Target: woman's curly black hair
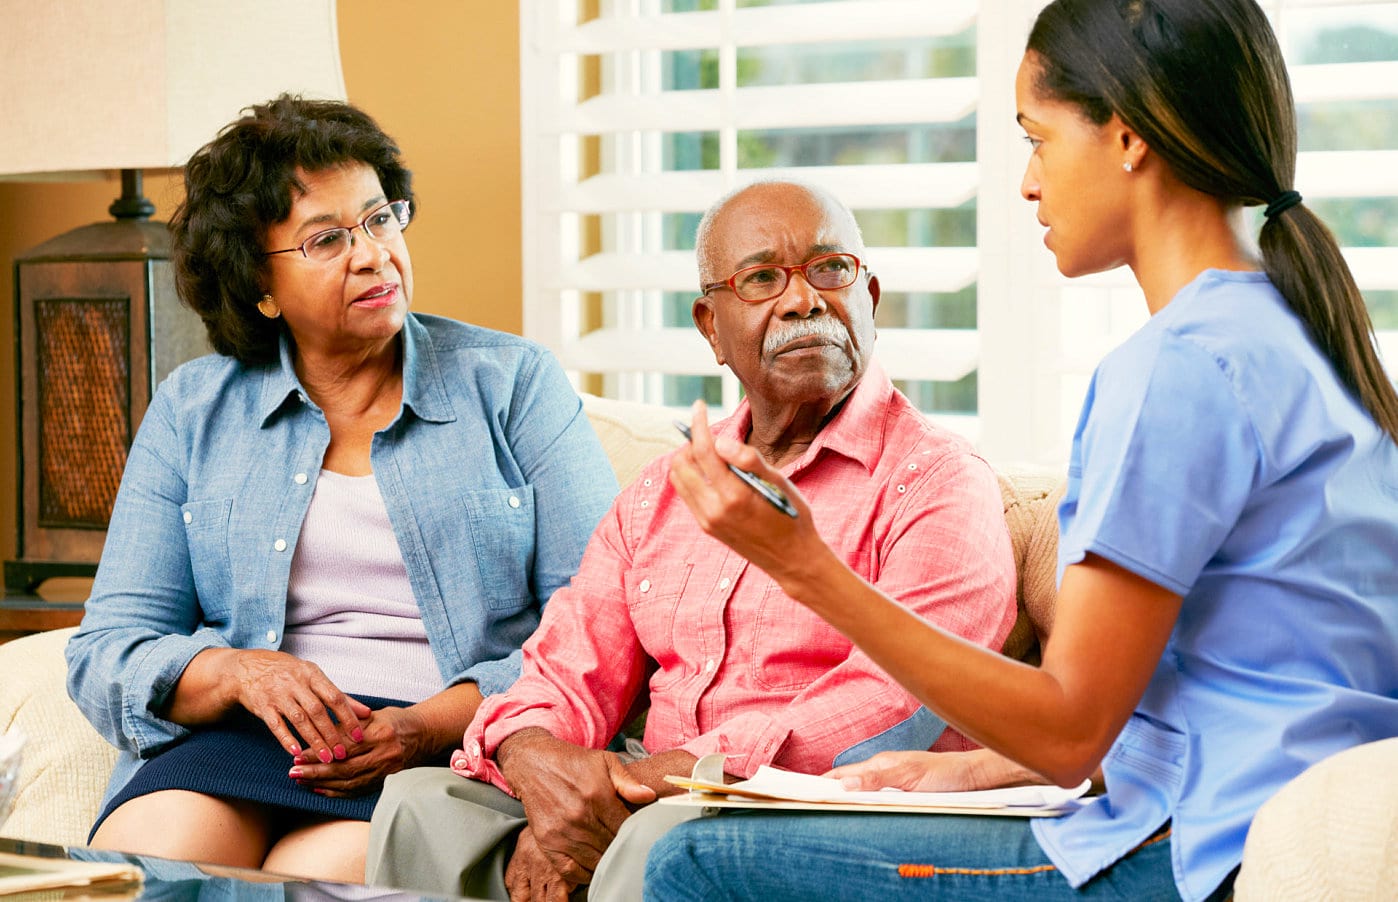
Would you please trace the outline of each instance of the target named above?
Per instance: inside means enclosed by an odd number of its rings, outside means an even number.
[[[374,168],[388,200],[413,200],[410,171],[403,165],[397,144],[366,114],[348,103],[305,99],[284,94],[265,104],[253,106],[192,156],[184,168],[186,196],[171,220],[173,265],[179,297],[203,319],[214,351],[252,365],[277,360],[280,322],[263,317],[255,307],[264,292],[263,275],[267,264],[262,243],[267,227],[289,217],[294,194],[305,190],[296,177],[297,170],[316,172],[347,163],[362,163]]]

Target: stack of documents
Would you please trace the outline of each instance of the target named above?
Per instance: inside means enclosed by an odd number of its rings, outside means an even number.
[[[77,887],[103,887],[103,893],[109,892],[107,888],[122,885],[139,884],[142,880],[142,872],[135,865],[124,862],[97,862],[79,861],[58,857],[48,857],[0,852],[0,895]]]
[[[707,759],[723,756],[706,756],[695,766],[695,775],[690,778],[667,776],[666,781],[690,790],[689,794],[661,798],[662,804],[807,810],[974,814],[1030,817],[1062,815],[1091,801],[1082,799],[1090,786],[1089,780],[1074,788],[1041,785],[958,792],[911,792],[899,790],[849,791],[837,779],[794,773],[763,765],[751,779],[726,785]]]

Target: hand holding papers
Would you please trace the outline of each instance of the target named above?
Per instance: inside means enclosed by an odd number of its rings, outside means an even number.
[[[805,810],[898,812],[903,813],[946,813],[1029,817],[1061,815],[1077,808],[1090,785],[1089,781],[1070,789],[1046,785],[1025,786],[962,792],[910,792],[899,790],[847,791],[837,779],[794,773],[764,766],[751,779],[733,784],[723,784],[721,770],[723,755],[701,757],[691,778],[667,776],[666,781],[691,790],[690,794],[663,798],[663,803],[714,807],[787,808]],[[716,775],[710,759],[716,757],[719,770]]]

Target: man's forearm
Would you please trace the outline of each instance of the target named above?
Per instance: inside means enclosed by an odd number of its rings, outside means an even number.
[[[540,727],[528,727],[508,736],[500,742],[495,751],[494,757],[497,767],[512,788],[517,784],[511,774],[512,766],[517,767],[531,759],[530,748],[536,749],[542,744],[558,741],[548,731]]]
[[[664,780],[665,775],[690,776],[698,759],[693,755],[685,751],[677,749],[659,753],[634,761],[626,766],[628,772],[633,778],[649,787],[659,796],[677,794],[682,789]]]

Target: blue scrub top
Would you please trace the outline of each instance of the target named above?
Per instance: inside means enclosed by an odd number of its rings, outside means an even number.
[[[1093,379],[1074,438],[1067,491],[1060,509],[1059,573],[1091,552],[1183,597],[1180,616],[1144,697],[1103,763],[1107,794],[1075,815],[1032,825],[1046,853],[1078,887],[1171,820],[1174,876],[1184,899],[1203,899],[1239,864],[1250,821],[1261,803],[1307,766],[1344,748],[1398,734],[1398,448],[1357,403],[1264,273],[1205,271],[1101,364]]]

